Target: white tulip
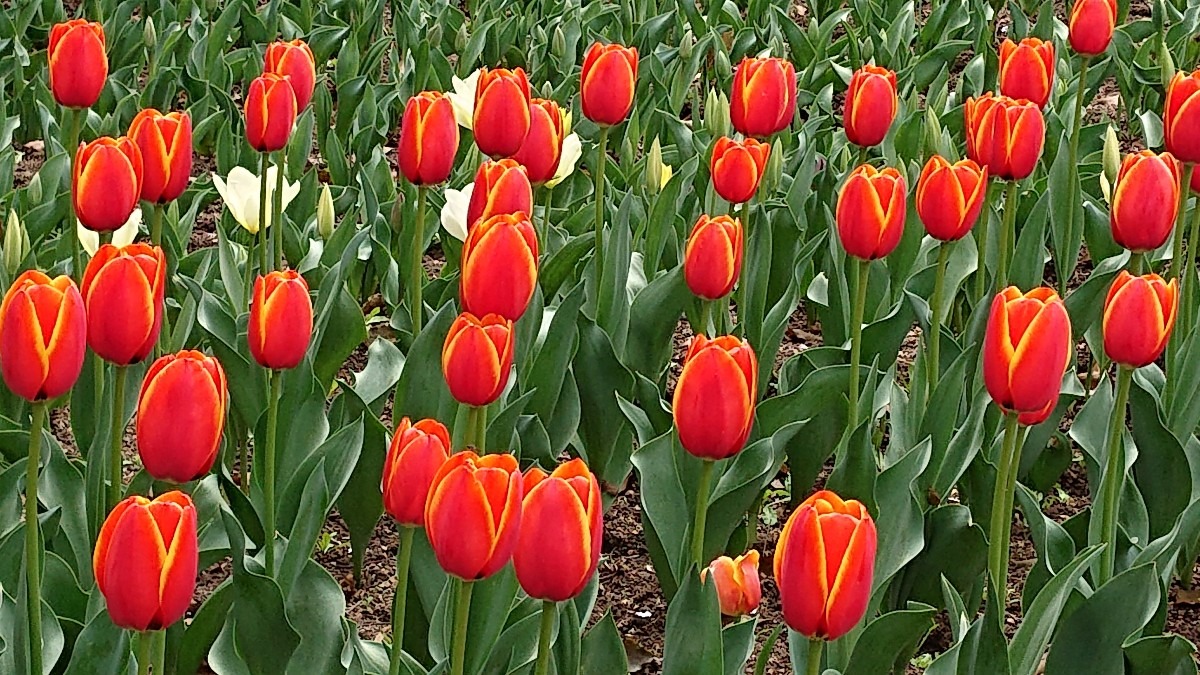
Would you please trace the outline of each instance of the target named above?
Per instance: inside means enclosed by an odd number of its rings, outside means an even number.
[[[464,80],[453,75],[452,80],[453,91],[446,93],[452,104],[456,120],[460,126],[469,129],[473,129],[473,115],[477,85],[482,70],[476,70]]]
[[[112,233],[112,244],[121,247],[131,244],[136,238],[142,222],[142,212],[141,208],[134,208],[126,223]],[[89,256],[94,256],[100,245],[99,233],[84,227],[82,223],[77,220],[77,235],[84,249]]]
[[[225,180],[216,174],[212,174],[213,183],[233,218],[251,234],[257,234],[259,230],[259,204],[261,185],[260,178],[245,168],[240,166],[233,168]],[[271,209],[279,168],[273,165],[268,167],[266,175],[267,191],[267,206],[265,227],[271,227]],[[285,178],[282,194],[282,209],[286,209],[299,193],[299,183],[289,183]]]
[[[446,188],[444,193],[445,197],[445,204],[441,211],[440,216],[441,223],[449,234],[460,241],[465,241],[467,234],[467,213],[474,187],[474,183],[470,183],[461,190]]]
[[[581,140],[577,134],[571,133],[564,138],[559,163],[554,176],[545,184],[547,188],[552,188],[559,184],[572,174],[582,153]]]

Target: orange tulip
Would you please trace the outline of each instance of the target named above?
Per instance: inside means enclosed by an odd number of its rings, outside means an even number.
[[[1080,54],[1087,56],[1096,56],[1104,53],[1112,39],[1118,13],[1117,0],[1076,0],[1069,14],[1068,27],[1068,37],[1071,47]]]
[[[636,87],[638,67],[638,53],[636,47],[626,47],[616,44],[602,44],[598,42],[592,44],[585,56],[582,66],[580,90],[583,114],[599,126],[613,126],[625,120],[632,106]]]
[[[96,585],[105,598],[110,618],[116,626],[137,631],[165,629],[183,617],[192,600],[198,568],[197,514],[192,499],[180,491],[170,491],[152,500],[139,496],[131,496],[117,504],[105,520],[96,541],[93,560]]]
[[[876,526],[866,508],[856,500],[843,500],[831,491],[822,490],[807,498],[789,518],[778,540],[774,563],[774,570],[785,622],[792,629],[808,637],[835,640],[850,631],[864,616],[869,600],[873,578],[877,540]]]
[[[449,574],[470,581],[486,578],[503,568],[511,558],[518,539],[522,513],[523,486],[522,477],[516,458],[510,454],[496,454],[480,456],[468,450],[452,455],[434,475],[425,509],[425,522],[429,541],[439,565]]]
[[[76,108],[88,108],[96,103],[104,87],[108,73],[108,64],[105,48],[105,36],[102,24],[81,19],[75,19],[52,26],[47,54],[50,89],[57,103],[65,107]]]
[[[934,155],[927,162],[918,181],[915,200],[917,212],[930,236],[943,241],[952,241],[960,239],[968,233],[979,218],[986,196],[988,181],[988,171],[971,160],[963,160],[952,164],[939,155]]]
[[[878,66],[866,65],[853,73],[845,99],[843,123],[847,137],[851,143],[864,147],[872,147],[883,141],[897,113],[897,80],[895,72]]]
[[[73,281],[65,275],[53,279],[38,270],[28,270],[16,278],[0,305],[0,371],[7,386],[14,394],[30,401],[41,401],[57,398],[70,390],[81,372],[86,346],[86,325],[84,303]]]
[[[783,58],[759,58],[745,57],[735,70],[730,101],[730,115],[733,128],[744,136],[765,138],[785,129],[791,124],[796,110],[797,85],[794,65]]]
[[[178,198],[187,186],[192,167],[193,156],[191,119],[187,112],[173,112],[165,115],[154,109],[144,109],[135,116],[128,131],[128,137],[138,146],[143,164],[143,176],[140,195],[143,200],[160,204],[164,204]]]
[[[1041,286],[1023,294],[1016,287],[1010,286],[996,295],[991,306],[983,344],[983,370],[985,385],[992,399],[1005,411],[1032,416],[1020,421],[1025,424],[1034,419],[1040,422],[1052,411],[1058,399],[1062,377],[1072,355],[1072,341],[1070,321],[1063,302],[1054,290]]]
[[[1134,276],[1123,270],[1118,275],[1109,290],[1104,307],[1102,327],[1105,352],[1113,362],[1135,368],[1145,366],[1157,360],[1162,353],[1172,332],[1178,309],[1178,283],[1174,278],[1168,284],[1156,274]]]
[[[113,363],[124,366],[142,361],[149,355],[158,339],[162,321],[167,265],[165,254],[160,247],[136,243],[122,247],[106,244],[99,248],[85,270],[81,285],[81,293],[86,307],[88,344],[98,356]]]
[[[530,111],[531,119],[529,131],[519,151],[513,156],[514,160],[526,168],[530,182],[539,185],[544,184],[555,176],[562,154],[563,143],[565,137],[562,111],[555,101],[538,98],[531,100]]]
[[[702,582],[711,574],[717,592],[720,611],[727,616],[737,617],[753,613],[758,607],[761,600],[761,589],[758,569],[760,558],[758,551],[751,550],[735,559],[724,556],[715,559],[708,567],[701,571]]]
[[[452,396],[461,403],[476,407],[488,405],[500,397],[507,383],[514,353],[513,322],[493,313],[479,318],[465,311],[452,324],[445,341],[442,354],[442,371]]]
[[[271,272],[256,279],[251,302],[248,332],[248,339],[251,354],[257,363],[265,368],[278,370],[294,368],[303,360],[310,342],[313,328],[313,309],[307,283],[303,277],[293,270]]]
[[[76,216],[85,228],[99,232],[116,230],[125,224],[138,202],[142,190],[144,170],[142,155],[136,144],[126,136],[118,139],[102,137],[87,144],[81,144],[77,151],[73,168],[72,197]]]
[[[309,46],[303,40],[295,39],[289,41],[277,41],[268,45],[265,55],[264,71],[287,77],[295,95],[297,110],[302,110],[310,103],[316,84],[315,57]]]
[[[472,126],[476,144],[483,154],[496,158],[512,157],[520,150],[530,128],[530,86],[525,72],[521,67],[511,70],[503,68],[492,69],[482,68],[477,84]]]
[[[1041,40],[1037,38],[1024,38],[1018,44],[1007,38],[999,47],[999,89],[1002,94],[1011,98],[1029,100],[1041,108],[1047,104],[1052,89],[1055,69],[1055,52],[1053,42]]]
[[[510,158],[497,161],[485,161],[479,168],[476,174],[467,212],[467,226],[469,231],[477,222],[498,214],[532,213],[532,187],[525,167]]]
[[[1017,100],[988,93],[980,97],[968,98],[964,107],[967,140],[968,156],[999,179],[1020,180],[1030,175],[1042,153],[1045,134],[1045,124],[1040,107],[1026,100]]]
[[[739,142],[726,137],[721,137],[714,142],[710,165],[710,172],[715,190],[722,198],[731,203],[736,204],[748,201],[753,197],[765,172],[771,145],[749,138]]]
[[[252,81],[247,91],[244,110],[246,134],[250,147],[259,152],[272,152],[284,149],[288,142],[298,114],[297,98],[288,78],[268,71]]]
[[[557,602],[568,600],[580,594],[596,572],[602,547],[603,509],[598,481],[581,459],[576,458],[558,466],[550,475],[535,466],[525,473],[520,534],[512,557],[519,584],[530,597]]]
[[[758,363],[749,343],[732,336],[725,336],[712,339],[697,334],[690,344],[673,396],[673,418],[681,444],[686,451],[702,459],[717,460],[733,456],[742,450],[752,428],[757,394]]]
[[[423,527],[425,523],[425,505],[433,479],[438,470],[447,459],[452,446],[449,433],[444,425],[434,419],[423,419],[412,425],[408,417],[403,417],[396,427],[385,461],[381,486],[385,511],[400,525],[412,527]]]
[[[496,215],[476,223],[467,236],[462,251],[461,297],[464,310],[478,316],[495,314],[515,322],[522,316],[533,296],[537,282],[538,244],[533,226],[525,213]]]
[[[400,170],[408,181],[418,186],[438,184],[447,180],[452,170],[459,143],[459,130],[449,97],[440,92],[425,91],[409,99],[403,114],[397,151]]]
[[[1200,162],[1200,95],[1200,69],[1188,74],[1181,72],[1175,75],[1168,86],[1163,115],[1164,137],[1166,149],[1182,162],[1189,163]]]
[[[707,300],[715,300],[730,294],[739,278],[743,259],[743,228],[739,219],[726,215],[711,218],[701,214],[688,239],[684,254],[684,279],[692,293]]]
[[[146,471],[155,479],[182,484],[201,478],[212,468],[219,451],[228,399],[226,376],[218,360],[197,351],[184,350],[176,354],[164,355],[151,365],[143,381],[138,399],[136,421],[136,438],[138,451]]]
[[[895,168],[889,167],[879,170],[868,164],[863,164],[853,170],[840,191],[836,209],[836,220],[839,237],[847,253],[863,260],[879,259],[891,253],[898,244],[903,233],[906,215],[906,185],[903,177]]]
[[[1110,224],[1114,240],[1121,246],[1134,251],[1145,252],[1162,246],[1170,236],[1176,220],[1181,184],[1181,168],[1178,161],[1169,153],[1156,154],[1148,149],[1139,153],[1127,155],[1122,163],[1112,195],[1110,210]]]

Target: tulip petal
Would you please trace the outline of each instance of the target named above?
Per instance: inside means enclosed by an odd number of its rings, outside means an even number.
[[[867,518],[858,522],[847,544],[835,582],[831,585],[826,606],[826,637],[831,640],[840,637],[851,630],[863,617],[871,594],[876,548],[876,532],[873,522]],[[827,524],[825,528],[827,540],[829,533]]]
[[[445,476],[437,485],[430,497],[426,513],[428,535],[440,565],[447,572],[464,579],[474,580],[487,563],[495,544],[496,530],[485,490],[468,467],[458,467]]]
[[[780,538],[775,561],[775,573],[785,621],[790,628],[804,635],[813,636],[821,635],[824,629],[826,608],[829,591],[827,584],[826,557],[822,535],[816,509],[802,506],[789,520]]]
[[[124,511],[112,533],[105,565],[105,584],[110,592],[106,596],[109,613],[114,624],[143,631],[152,626],[160,608],[160,579],[166,552],[160,532],[150,511],[146,507],[135,506]]]
[[[569,599],[586,583],[591,574],[591,527],[586,511],[572,487],[563,479],[544,480],[526,496],[523,507],[519,543],[514,553],[514,567],[521,586],[532,597],[545,600],[562,601]]]

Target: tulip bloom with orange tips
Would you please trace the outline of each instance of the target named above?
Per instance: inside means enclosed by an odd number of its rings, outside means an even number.
[[[897,113],[897,76],[892,70],[872,65],[866,65],[853,73],[846,96],[843,118],[844,129],[850,142],[861,147],[873,147],[883,141]]]
[[[575,458],[557,467],[549,474],[535,466],[525,473],[520,534],[513,556],[514,567],[519,584],[531,598],[553,602],[561,602],[579,595],[595,573],[601,552],[603,525],[603,509],[598,481],[581,459]]]
[[[297,97],[288,77],[271,72],[267,72],[252,81],[247,91],[244,110],[246,138],[251,147],[258,152],[267,153],[284,149],[287,145],[298,114]]]
[[[1189,164],[1200,162],[1200,68],[1190,73],[1178,72],[1168,85],[1163,115],[1164,138],[1166,149],[1180,161]]]
[[[100,247],[86,268],[81,285],[81,293],[87,310],[88,344],[101,358],[121,366],[137,363],[149,356],[158,339],[162,321],[167,265],[165,255],[161,248],[144,244],[132,244],[122,247],[106,244]]]
[[[274,370],[283,370],[296,367],[303,360],[311,340],[313,325],[313,310],[307,283],[303,277],[293,270],[271,272],[256,279],[251,300],[248,338],[251,355],[260,366]]]
[[[523,315],[534,293],[537,281],[538,245],[534,229],[527,215],[521,212],[514,214],[500,214],[478,222],[470,231],[462,249],[461,298],[464,310],[478,316],[495,314],[515,322]]]
[[[405,108],[401,124],[399,141],[397,151],[400,171],[410,183],[420,186],[433,185],[446,181],[452,171],[459,142],[459,131],[450,99],[444,93],[425,91],[410,98]]]
[[[1156,154],[1148,149],[1137,153],[1127,155],[1122,163],[1112,194],[1110,210],[1110,224],[1114,240],[1123,247],[1140,254],[1161,247],[1171,235],[1179,209],[1181,182],[1181,168],[1179,162],[1169,153]]]
[[[14,394],[32,402],[51,400],[68,392],[80,374],[85,353],[87,329],[83,299],[73,281],[67,275],[52,279],[38,270],[28,270],[17,278],[7,292],[0,307],[0,369],[5,383]]]
[[[1072,49],[1084,56],[1098,56],[1105,52],[1112,39],[1118,14],[1118,5],[1116,0],[1075,0],[1068,17],[1068,39]]]
[[[580,90],[583,115],[601,127],[613,126],[625,120],[632,106],[636,87],[638,67],[638,53],[636,48],[612,44],[603,44],[596,42],[588,49],[582,65]]]
[[[987,93],[980,97],[969,97],[964,105],[968,156],[980,165],[988,168],[990,174],[1003,180],[1019,180],[1031,175],[1042,153],[1045,134],[1045,123],[1040,107],[1027,100],[1017,100],[1004,96],[997,96]]]
[[[76,216],[86,229],[101,232],[113,231],[125,224],[137,204],[142,192],[144,169],[143,158],[136,144],[127,137],[117,138],[101,137],[78,148],[75,156],[72,185],[72,198]]]
[[[730,116],[733,128],[746,137],[766,138],[787,128],[793,120],[796,108],[797,86],[795,68],[789,61],[778,57],[764,58],[745,57],[735,69],[730,100]]]
[[[721,137],[714,143],[710,163],[710,172],[715,191],[724,199],[732,204],[742,204],[754,197],[765,172],[771,145],[749,138],[739,142],[727,137]]]
[[[863,164],[853,170],[841,189],[836,209],[836,219],[839,237],[847,253],[861,260],[875,260],[886,256],[894,250],[903,233],[906,215],[906,186],[904,178],[895,168],[889,167],[879,170],[868,164]]]
[[[492,69],[482,68],[477,84],[472,124],[476,144],[483,154],[496,158],[511,157],[517,153],[524,142],[530,127],[530,85],[525,72],[521,67],[511,70],[503,68]]]
[[[175,112],[164,114],[154,109],[144,109],[135,116],[128,131],[128,136],[139,149],[143,166],[141,199],[156,204],[163,204],[177,199],[187,186],[193,163],[192,130],[191,119],[187,112]]]
[[[744,237],[740,219],[726,215],[711,218],[701,214],[688,239],[684,254],[684,279],[692,293],[705,300],[717,300],[730,294],[739,278],[743,260]]]
[[[1034,103],[1040,108],[1045,107],[1052,91],[1055,67],[1055,52],[1053,42],[1041,40],[1037,38],[1024,38],[1018,44],[1007,38],[999,47],[999,89],[1003,95],[1016,99],[1025,99]]]
[[[988,171],[971,160],[963,160],[952,164],[941,156],[935,154],[926,164],[918,181],[915,199],[916,210],[928,234],[938,240],[948,242],[960,239],[967,234],[978,220],[985,202],[988,180]]]
[[[530,183],[541,186],[555,177],[562,156],[564,139],[566,135],[562,111],[555,101],[538,98],[533,98],[530,104],[530,124],[529,131],[520,150],[511,158],[525,167]]]
[[[761,600],[761,589],[758,569],[760,558],[758,551],[751,550],[735,559],[724,556],[715,559],[708,567],[701,571],[702,582],[710,579],[715,584],[721,613],[727,616],[738,617],[753,613],[758,607]]]
[[[278,41],[268,45],[265,55],[264,71],[288,78],[296,98],[297,111],[301,111],[310,103],[316,84],[315,57],[308,44],[298,38],[290,41]]]
[[[142,384],[137,404],[136,427],[137,448],[145,470],[155,479],[182,484],[198,479],[209,472],[219,452],[228,400],[228,391],[225,373],[217,359],[196,351],[185,350],[158,359],[151,365]]]
[[[1168,283],[1156,274],[1134,276],[1126,271],[1121,271],[1110,288],[1105,301],[1102,326],[1105,354],[1115,363],[1133,368],[1149,365],[1160,357],[1170,337],[1178,310],[1179,297],[1177,279]]]
[[[63,23],[55,24],[51,29],[47,54],[50,90],[58,104],[68,108],[82,109],[92,107],[100,96],[108,76],[108,62],[105,50],[105,34],[101,24],[80,19],[73,19]]]
[[[442,354],[442,371],[451,394],[458,402],[475,407],[482,407],[494,402],[503,392],[508,380],[514,353],[513,322],[498,315],[486,315],[480,318],[465,311],[452,324],[445,341]]]
[[[485,161],[479,168],[476,173],[467,212],[467,229],[469,233],[476,223],[499,214],[532,213],[533,204],[532,189],[527,170],[513,159],[504,159],[497,161]]]

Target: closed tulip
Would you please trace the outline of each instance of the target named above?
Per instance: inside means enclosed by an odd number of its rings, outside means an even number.
[[[850,631],[864,616],[871,592],[877,543],[876,527],[865,506],[855,500],[843,500],[832,491],[822,490],[809,497],[790,516],[778,540],[774,561],[774,575],[779,590],[784,620],[790,628],[810,638],[835,640]]]
[[[1076,0],[1070,12],[1068,22],[1068,38],[1071,46],[1077,53],[1087,56],[1097,56],[1105,52],[1113,36],[1118,12],[1117,0]]]
[[[525,167],[510,158],[497,161],[485,161],[477,171],[467,210],[467,232],[478,222],[499,214],[532,213],[532,187]]]
[[[444,425],[434,419],[423,419],[414,424],[405,416],[396,427],[385,460],[381,487],[385,511],[400,525],[411,527],[421,527],[425,526],[424,509],[433,479],[438,470],[448,458],[452,446],[449,433]]]
[[[403,114],[397,151],[400,170],[408,181],[419,186],[438,184],[447,180],[452,170],[459,143],[459,130],[450,100],[444,93],[425,91],[409,99]]]
[[[531,183],[539,185],[544,184],[554,178],[559,166],[566,134],[562,110],[555,101],[538,98],[533,98],[530,107],[530,124],[529,131],[521,148],[512,158],[525,167]]]
[[[426,531],[437,561],[444,571],[463,580],[472,581],[487,578],[504,567],[511,558],[518,539],[522,516],[523,480],[516,458],[510,454],[495,454],[480,456],[469,450],[452,455],[434,475],[425,509]]]
[[[853,73],[846,96],[843,121],[846,134],[851,143],[864,147],[872,147],[883,141],[897,113],[897,79],[894,71],[873,65],[866,65]]]
[[[154,109],[144,109],[135,116],[128,131],[128,137],[138,146],[143,166],[143,172],[140,196],[142,200],[163,205],[178,198],[187,187],[192,168],[193,156],[191,119],[187,112],[172,112],[165,115]]]
[[[985,385],[991,397],[1003,411],[1043,417],[1052,410],[1058,399],[1062,377],[1072,354],[1072,341],[1070,321],[1063,302],[1054,290],[1041,286],[1023,294],[1012,285],[996,295],[992,303],[986,327],[983,348],[983,372]]]
[[[971,160],[963,160],[952,164],[939,155],[933,155],[926,164],[918,181],[915,200],[917,212],[929,235],[942,241],[952,241],[960,239],[970,231],[980,216],[986,196],[988,184],[988,171]]]
[[[73,281],[65,275],[53,279],[38,270],[28,270],[16,278],[0,305],[0,371],[7,386],[16,395],[30,401],[42,401],[57,398],[70,390],[80,374],[86,349],[86,326],[84,303]]]
[[[891,253],[898,244],[903,233],[907,213],[905,180],[895,168],[889,167],[879,170],[865,163],[853,170],[840,191],[835,214],[839,237],[847,253],[859,259],[872,260],[884,257]]]
[[[207,474],[215,462],[220,446],[228,399],[228,391],[225,373],[217,359],[196,351],[185,350],[175,354],[165,355],[152,363],[143,381],[138,399],[136,421],[136,438],[138,451],[145,469],[154,479],[182,484],[195,480]]]
[[[1170,236],[1177,216],[1181,183],[1181,169],[1178,161],[1169,153],[1156,154],[1148,149],[1125,157],[1118,174],[1110,205],[1110,224],[1114,240],[1121,246],[1136,252],[1146,252],[1162,246]]]
[[[759,606],[761,599],[761,588],[758,568],[761,554],[754,549],[734,559],[724,556],[715,559],[708,567],[701,571],[701,577],[705,582],[710,577],[715,585],[721,613],[733,617],[743,616],[753,613]]]
[[[636,47],[626,47],[616,44],[602,44],[597,42],[592,45],[586,54],[582,65],[580,91],[583,114],[599,126],[613,126],[625,120],[632,106],[636,87],[638,68],[638,53]]]
[[[1037,38],[1024,38],[1018,44],[1007,38],[999,47],[999,89],[1003,95],[1016,99],[1025,99],[1032,102],[1041,108],[1047,104],[1053,85],[1055,66],[1055,52],[1053,42],[1041,40]]]
[[[123,247],[107,244],[100,247],[85,269],[81,285],[81,292],[86,308],[89,346],[102,359],[123,366],[139,362],[149,356],[159,336],[162,320],[167,264],[164,252],[160,247],[135,243]]]
[[[680,443],[687,452],[702,459],[717,460],[733,456],[742,450],[752,428],[757,394],[758,362],[750,344],[733,336],[725,336],[712,339],[697,334],[690,344],[673,396],[673,416]]]
[[[1190,74],[1181,72],[1175,75],[1168,86],[1163,115],[1164,138],[1166,149],[1182,162],[1189,163],[1200,162],[1200,95],[1200,68]]]
[[[469,233],[462,250],[461,296],[463,309],[477,316],[495,314],[515,322],[523,315],[534,293],[537,281],[538,244],[533,226],[525,213],[496,215],[476,223]]]
[[[296,99],[297,111],[303,110],[310,103],[316,84],[315,57],[307,43],[299,39],[288,41],[278,41],[268,45],[265,55],[264,71],[288,78]]]
[[[514,353],[513,322],[493,313],[479,318],[465,311],[452,324],[445,341],[442,353],[442,371],[452,396],[461,403],[478,407],[493,403],[503,392],[508,380]]]
[[[198,565],[197,514],[192,499],[180,491],[170,491],[152,500],[137,495],[129,497],[117,504],[107,517],[96,540],[93,561],[96,584],[105,599],[110,618],[116,626],[136,631],[165,629],[183,617],[191,602],[195,588]]]
[[[1113,362],[1135,368],[1145,366],[1157,360],[1162,353],[1172,332],[1178,309],[1178,282],[1174,278],[1168,283],[1156,274],[1134,276],[1123,270],[1118,275],[1109,290],[1104,307],[1102,327],[1105,352]]]
[[[1031,174],[1043,152],[1045,125],[1041,109],[1035,104],[1026,100],[1017,100],[988,93],[980,97],[969,97],[964,106],[968,155],[972,160],[987,168],[991,175],[1004,180],[1020,180]]]
[[[797,85],[794,65],[787,60],[775,57],[767,58],[745,57],[735,70],[730,101],[730,116],[733,128],[744,136],[765,138],[785,129],[792,123],[796,108]]]
[[[251,147],[258,152],[273,152],[286,148],[298,114],[297,97],[287,77],[267,72],[252,81],[247,91],[244,110],[246,137]]]
[[[117,138],[101,137],[87,144],[81,144],[77,150],[73,169],[72,196],[76,217],[87,229],[102,232],[115,230],[123,226],[138,203],[142,190],[144,171],[143,158],[136,144],[127,137]]]
[[[530,87],[525,71],[519,67],[513,70],[503,68],[493,69],[483,68],[477,83],[472,127],[476,144],[483,154],[496,158],[512,157],[520,150],[530,128]]]
[[[248,330],[248,339],[251,354],[257,363],[265,368],[279,370],[294,368],[303,360],[310,342],[313,326],[313,309],[307,283],[303,277],[293,270],[271,272],[256,279],[251,302]]]
[[[535,466],[525,473],[520,533],[513,555],[514,568],[519,584],[529,597],[556,602],[568,600],[580,594],[596,572],[602,547],[603,509],[598,481],[581,459],[576,458],[558,466],[550,475]]]
[[[56,102],[60,105],[71,108],[88,108],[96,103],[104,87],[108,73],[108,62],[105,50],[105,36],[102,24],[81,19],[75,19],[52,26],[47,54],[50,90]]]
[[[726,215],[711,218],[701,214],[688,239],[684,254],[684,279],[692,293],[706,300],[715,300],[726,296],[731,292],[739,278],[743,260],[744,237],[742,224],[739,219]]]
[[[715,190],[722,198],[731,203],[736,204],[747,202],[754,196],[766,169],[771,146],[751,138],[740,141],[736,141],[727,137],[719,137],[714,144],[710,164],[710,172]]]

